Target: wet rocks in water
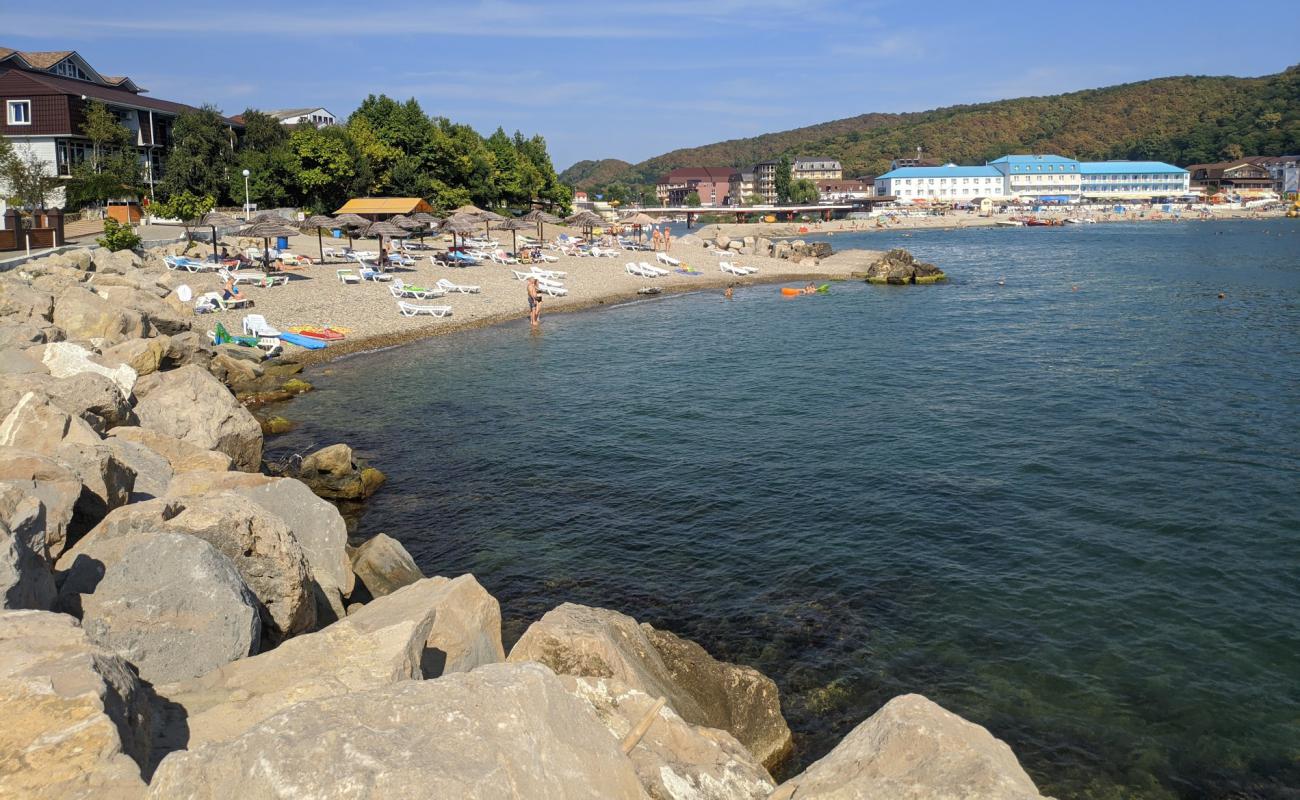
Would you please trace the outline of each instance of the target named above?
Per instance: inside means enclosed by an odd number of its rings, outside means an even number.
[[[423,575],[411,556],[399,542],[383,533],[379,533],[356,548],[351,553],[352,570],[373,598],[390,594],[400,588],[422,579]]]
[[[698,645],[652,628],[618,612],[566,603],[549,612],[527,630],[509,654],[509,661],[539,661],[564,674],[613,678],[656,697],[665,697],[672,708],[688,722],[729,731],[766,767],[779,762],[791,748],[791,733],[780,712],[779,695],[774,682],[752,669],[715,660]]]
[[[993,737],[984,727],[971,723],[917,694],[898,696],[857,727],[827,755],[778,788],[770,800],[823,797],[863,800],[888,797],[898,800],[932,800],[936,798],[986,798],[990,800],[1042,800],[1038,790],[1005,743]]]
[[[360,500],[371,496],[385,480],[383,473],[377,469],[359,463],[348,445],[340,443],[323,448],[306,456],[294,475],[306,484],[321,497],[339,500]]]
[[[916,261],[910,252],[904,249],[893,249],[886,253],[868,268],[865,281],[869,283],[902,285],[909,284],[927,284],[946,280],[946,275],[933,264]]]
[[[120,557],[104,574],[92,593],[83,598],[83,627],[91,641],[121,656],[138,668],[141,677],[155,684],[193,678],[257,651],[261,627],[257,601],[230,560],[205,541],[192,536],[173,533],[143,533],[127,537]]]

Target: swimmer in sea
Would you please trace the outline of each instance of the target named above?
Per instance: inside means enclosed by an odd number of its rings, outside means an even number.
[[[816,293],[817,289],[816,284],[810,282],[803,288],[802,293],[805,295],[811,295]]]
[[[730,300],[733,296],[733,289],[732,285],[728,285],[724,291],[724,298]]]

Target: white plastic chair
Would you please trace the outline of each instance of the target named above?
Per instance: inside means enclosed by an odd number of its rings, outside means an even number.
[[[399,300],[398,305],[399,310],[402,315],[408,317],[414,317],[420,315],[428,315],[441,318],[452,315],[453,310],[451,306],[440,306],[413,304],[403,300]]]

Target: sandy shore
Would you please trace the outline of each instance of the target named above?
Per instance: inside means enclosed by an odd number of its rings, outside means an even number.
[[[387,283],[373,282],[346,285],[337,280],[336,270],[349,265],[332,261],[292,272],[288,285],[267,288],[245,284],[240,287],[255,301],[251,312],[262,314],[270,324],[283,330],[296,325],[327,325],[348,330],[347,338],[322,350],[310,351],[288,345],[288,355],[308,364],[354,352],[374,349],[459,330],[481,327],[527,316],[526,285],[512,276],[511,269],[528,270],[527,266],[507,266],[490,263],[464,268],[437,266],[426,255],[413,266],[392,272],[405,283],[432,288],[440,277],[456,283],[482,286],[480,294],[450,294],[435,299],[409,302],[452,306],[450,318],[402,317]],[[848,279],[863,273],[879,252],[854,250],[836,254],[812,268],[759,256],[737,257],[734,262],[760,269],[757,275],[742,279],[719,271],[717,253],[698,245],[674,243],[670,254],[703,273],[695,277],[674,273],[654,280],[629,275],[624,269],[628,260],[655,263],[652,252],[621,252],[615,257],[570,257],[546,250],[560,260],[545,267],[569,273],[563,280],[569,295],[544,298],[542,324],[548,314],[589,308],[636,298],[639,289],[649,286],[661,287],[664,294],[704,290],[721,290],[727,286]],[[246,309],[196,316],[196,330],[211,329],[219,320],[233,333],[239,332]],[[196,294],[221,288],[217,276],[183,273],[173,280],[189,284]],[[289,241],[292,252],[318,259],[316,236],[296,236]],[[357,240],[357,249],[378,250],[377,242]],[[510,248],[508,234],[502,244]]]

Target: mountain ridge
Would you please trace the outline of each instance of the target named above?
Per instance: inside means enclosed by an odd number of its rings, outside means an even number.
[[[846,177],[884,172],[893,156],[912,153],[919,143],[929,156],[959,163],[977,163],[1012,152],[1055,152],[1090,159],[1126,158],[1159,160],[1184,164],[1220,160],[1233,146],[1250,155],[1277,155],[1300,151],[1300,64],[1274,74],[1255,77],[1211,76],[1171,76],[1063,93],[948,106],[919,112],[892,113],[872,112],[793,129],[674,150],[632,165],[618,159],[582,160],[560,174],[561,180],[580,189],[599,189],[613,184],[648,185],[667,170],[689,166],[749,167],[758,161],[782,157],[812,156],[838,158],[844,165]]]

